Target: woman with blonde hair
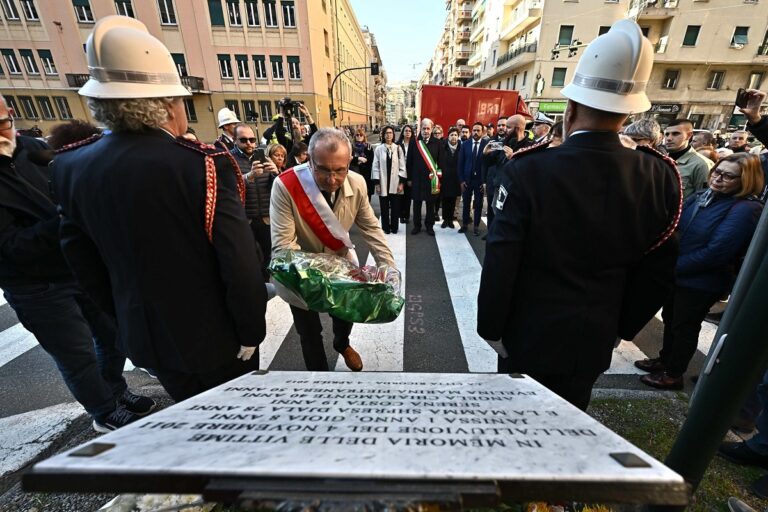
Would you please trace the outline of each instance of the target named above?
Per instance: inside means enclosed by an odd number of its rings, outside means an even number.
[[[745,153],[737,153],[723,157],[709,172],[709,188],[693,194],[686,200],[678,227],[680,244],[674,293],[663,307],[662,316],[664,324],[663,346],[658,357],[636,361],[635,366],[651,374],[640,377],[643,383],[659,389],[683,389],[683,375],[696,351],[701,324],[710,308],[718,299],[728,293],[734,280],[737,263],[745,254],[757,225],[763,206],[757,196],[763,191],[764,177],[759,157]]]
[[[266,152],[269,159],[277,166],[278,170],[278,174],[284,171],[286,167],[287,161],[287,152],[285,147],[281,144],[277,143],[273,143],[268,146]]]

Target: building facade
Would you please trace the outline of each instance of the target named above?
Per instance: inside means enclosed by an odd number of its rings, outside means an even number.
[[[362,31],[369,50],[371,61],[378,64],[378,75],[369,74],[368,94],[368,124],[372,129],[383,126],[386,122],[387,116],[386,106],[387,98],[387,76],[376,41],[375,35],[366,27]]]
[[[90,119],[86,102],[76,92],[89,79],[84,45],[96,21],[105,16],[119,14],[137,18],[170,49],[183,82],[194,95],[185,101],[190,125],[202,140],[213,140],[217,133],[216,113],[225,105],[261,133],[272,124],[279,100],[285,97],[304,102],[320,126],[330,126],[330,87],[336,72],[347,67],[368,65],[368,55],[363,36],[348,0],[0,0],[0,90],[17,113],[17,128],[37,126],[45,132],[52,125],[71,118]],[[336,82],[333,92],[340,123],[348,124],[366,123],[368,81],[366,75],[349,73]]]
[[[743,123],[743,118],[734,112],[733,102],[738,87],[761,87],[768,62],[768,4],[755,0],[552,0],[446,0],[446,6],[453,10],[459,3],[472,6],[472,18],[469,39],[472,53],[467,63],[474,72],[467,86],[519,90],[532,111],[542,111],[555,118],[561,118],[566,102],[559,91],[571,80],[584,46],[609,29],[613,22],[626,18],[635,19],[654,47],[654,69],[646,91],[654,106],[646,116],[654,116],[663,124],[675,117],[690,117],[697,128],[724,129]],[[449,83],[434,80],[441,72],[432,69],[432,83]]]

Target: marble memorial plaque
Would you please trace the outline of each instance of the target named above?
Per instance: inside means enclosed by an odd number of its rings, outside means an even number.
[[[50,483],[55,475],[67,475],[67,490],[78,491],[78,477],[132,477],[141,492],[141,477],[158,480],[193,475],[212,478],[345,479],[457,481],[488,481],[550,486],[561,484],[614,487],[624,488],[651,489],[657,495],[652,501],[678,503],[684,499],[683,478],[530,378],[495,374],[457,374],[265,372],[246,375],[36,465],[27,477],[32,484],[38,476]]]

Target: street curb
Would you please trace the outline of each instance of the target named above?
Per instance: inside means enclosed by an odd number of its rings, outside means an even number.
[[[681,391],[646,390],[624,389],[594,388],[592,392],[592,399],[620,399],[643,400],[657,399],[678,400],[682,400],[681,396],[687,399],[688,395]]]

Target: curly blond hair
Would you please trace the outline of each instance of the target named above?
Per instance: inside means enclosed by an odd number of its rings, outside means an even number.
[[[167,107],[179,98],[168,98],[107,99],[88,98],[88,105],[95,119],[114,132],[135,132],[142,131],[148,128],[158,128],[169,121]]]

